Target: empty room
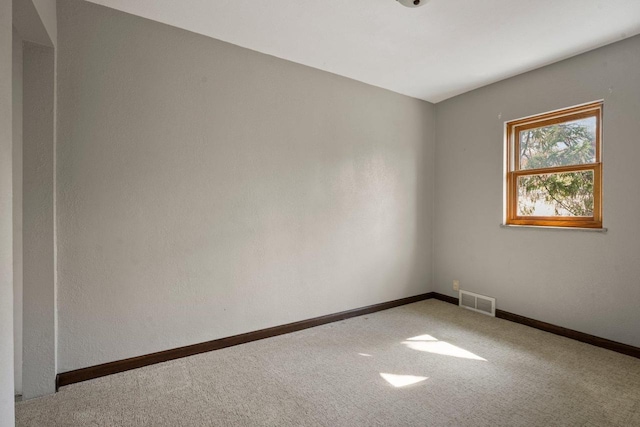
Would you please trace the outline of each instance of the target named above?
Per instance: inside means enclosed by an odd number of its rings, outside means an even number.
[[[0,427],[117,426],[179,427],[218,426],[640,426],[640,190],[640,0],[0,0]]]

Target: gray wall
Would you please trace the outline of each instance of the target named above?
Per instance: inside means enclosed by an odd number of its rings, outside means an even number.
[[[57,42],[57,10],[56,6],[57,2],[56,0],[31,0],[35,9],[46,32],[50,43],[45,44],[48,46],[56,46]]]
[[[20,35],[23,40],[44,46],[54,47],[56,45],[57,35],[56,0],[13,0],[13,25]]]
[[[22,204],[23,192],[22,183],[23,179],[22,156],[22,129],[23,125],[22,116],[23,61],[22,44],[22,38],[14,28],[13,35],[13,71],[12,75],[13,85],[13,149],[12,154],[13,162],[13,281],[14,303],[13,307],[14,313],[14,363],[15,395],[22,394],[22,338],[23,334],[22,315],[23,293],[23,270],[22,217],[23,213]]]
[[[13,171],[14,179],[14,283],[15,391],[22,394],[24,398],[30,398],[53,392],[56,366],[55,230],[54,212],[55,196],[54,192],[55,96],[55,53],[53,47],[56,43],[56,0],[14,0],[13,20],[14,34],[14,78],[13,120],[14,128]]]
[[[14,425],[14,381],[13,344],[13,273],[12,256],[13,249],[12,238],[13,231],[12,190],[12,50],[12,9],[11,0],[0,0],[0,427],[9,427]]]
[[[23,397],[31,398],[54,392],[56,369],[55,253],[54,228],[54,52],[52,48],[24,42],[23,54],[24,58],[23,69],[23,191],[23,377]]]
[[[460,279],[461,288],[496,297],[498,308],[536,319],[636,346],[640,346],[640,262],[640,223],[637,219],[640,208],[640,169],[637,165],[640,154],[638,127],[640,118],[640,37],[635,37],[439,103],[436,108],[437,124],[435,220],[434,235],[434,286],[436,291],[452,295],[451,280]],[[504,122],[514,119],[604,98],[603,173],[604,226],[610,229],[606,234],[580,231],[500,228],[503,212],[503,172]]]
[[[429,291],[431,272],[431,221],[433,190],[434,109],[431,104],[89,3],[61,1],[58,5],[58,127],[57,166],[59,372],[227,336],[422,293]]]

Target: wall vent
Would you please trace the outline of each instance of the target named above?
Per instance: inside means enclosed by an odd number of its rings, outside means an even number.
[[[465,308],[495,317],[495,298],[493,298],[477,294],[467,291],[459,290],[459,306]]]

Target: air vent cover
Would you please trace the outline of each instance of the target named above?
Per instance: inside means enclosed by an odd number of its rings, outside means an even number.
[[[495,317],[495,298],[485,296],[467,291],[459,290],[459,306],[478,312],[489,315]]]

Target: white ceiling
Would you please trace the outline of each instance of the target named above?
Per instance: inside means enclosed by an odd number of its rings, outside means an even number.
[[[640,33],[640,0],[431,0],[421,8],[406,8],[392,0],[90,0],[90,1],[215,38],[254,50],[330,72],[431,102],[437,102],[473,89],[574,55]]]

